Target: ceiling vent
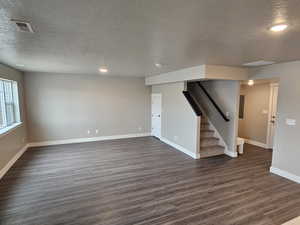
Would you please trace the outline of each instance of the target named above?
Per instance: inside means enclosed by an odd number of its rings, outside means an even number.
[[[31,22],[19,20],[13,19],[11,19],[12,22],[16,24],[18,31],[23,32],[35,33],[34,32],[34,31],[30,23]]]
[[[243,66],[253,67],[258,66],[262,66],[274,64],[276,62],[270,61],[266,61],[260,60],[262,61],[257,61],[243,64]]]

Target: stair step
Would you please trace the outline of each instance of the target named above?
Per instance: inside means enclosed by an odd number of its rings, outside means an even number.
[[[225,148],[223,146],[219,145],[212,145],[210,146],[202,147],[200,150],[200,158],[205,158],[219,155],[223,155],[224,153]]]
[[[209,129],[210,127],[209,123],[201,123],[201,127],[200,125],[201,129]]]
[[[219,141],[219,138],[213,137],[201,137],[200,135],[200,146],[203,147],[214,145],[218,145]]]
[[[205,117],[201,117],[201,122],[209,122],[207,118]]]
[[[201,120],[201,125],[209,125],[209,123],[210,122],[206,121]]]
[[[215,134],[214,130],[206,129],[201,129],[200,132],[200,137],[214,137],[214,132]]]

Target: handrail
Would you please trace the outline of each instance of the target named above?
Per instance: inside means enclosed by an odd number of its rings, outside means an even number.
[[[221,115],[223,119],[227,122],[231,121],[230,120],[225,114],[214,100],[210,95],[205,88],[201,83],[201,82],[198,81],[197,83],[200,87],[202,90],[206,95],[216,109]]]
[[[194,99],[188,91],[183,91],[183,93],[189,103],[197,116],[202,116],[202,113],[200,107],[199,107]]]

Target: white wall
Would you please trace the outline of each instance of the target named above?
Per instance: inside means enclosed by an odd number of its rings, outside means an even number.
[[[184,96],[182,92],[184,89],[184,82],[175,83],[158,85],[152,86],[152,93],[161,93],[162,95],[162,137],[176,144],[181,146],[193,154],[197,154],[198,152],[197,144],[199,140],[197,140],[198,136],[198,118],[195,114],[193,110]]]
[[[24,93],[23,86],[23,74],[16,70],[1,64],[0,65],[0,78],[3,78],[18,81],[20,109],[22,125],[18,127],[10,132],[4,135],[0,136],[0,170],[17,154],[19,150],[24,147],[27,142],[27,138],[25,110],[24,98],[23,91]]]
[[[300,99],[299,101],[300,93],[300,60],[295,62],[277,64],[254,69],[251,71],[252,75],[251,78],[256,79],[279,78],[279,87],[277,119],[275,139],[275,147],[273,154],[272,167],[282,170],[295,175],[299,177],[299,183],[300,181],[300,140]],[[294,119],[296,120],[296,126],[289,126],[285,123],[287,118]]]
[[[61,140],[77,138],[84,138],[143,133],[150,133],[150,95],[151,89],[145,86],[143,78],[126,78],[91,75],[39,73],[25,73],[25,85],[27,104],[28,126],[29,142],[37,142]],[[95,133],[97,128],[100,133]],[[86,132],[90,130],[90,135]]]

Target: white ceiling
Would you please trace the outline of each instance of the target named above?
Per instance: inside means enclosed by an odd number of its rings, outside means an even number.
[[[202,64],[214,64],[239,66],[247,62],[262,60],[280,62],[300,59],[300,0],[295,0],[0,0],[0,61],[13,67],[17,64],[25,64],[23,70],[33,71],[69,73],[85,73],[96,74],[99,66],[106,65],[110,70],[110,74],[122,76],[147,76]],[[18,32],[10,21],[11,18],[31,21],[32,25],[36,32],[34,34]],[[292,25],[289,29],[279,34],[271,33],[268,29],[272,24],[285,21]],[[153,65],[157,62],[163,64],[163,68],[157,68]]]

